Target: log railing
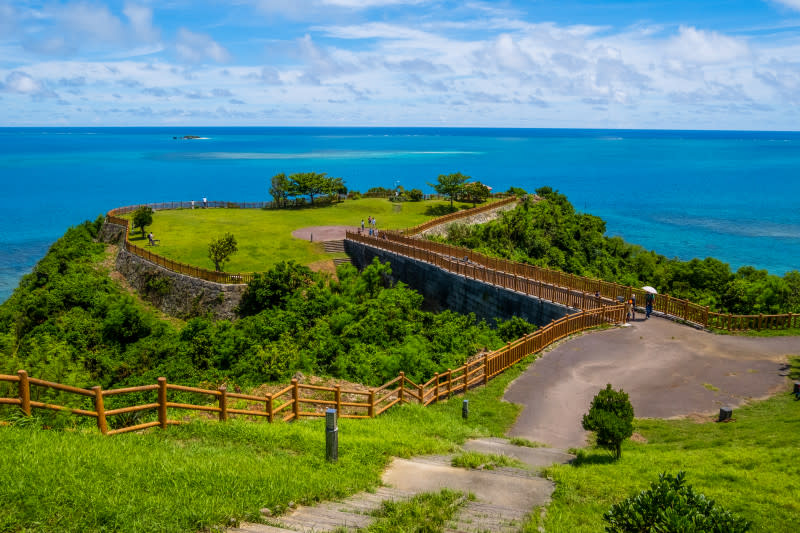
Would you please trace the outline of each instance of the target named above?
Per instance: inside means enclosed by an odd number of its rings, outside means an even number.
[[[433,219],[414,227],[402,230],[402,234],[408,236],[420,234],[426,230],[439,225],[455,220],[468,217],[498,208],[518,201],[517,196],[508,196],[497,201],[488,203],[480,206],[465,210],[458,211]]]
[[[518,283],[536,284],[547,285],[549,289],[542,289],[544,296],[531,292],[523,291],[528,294],[581,309],[592,309],[592,298],[572,297],[575,305],[553,298],[553,294],[564,294],[564,291],[589,295],[599,294],[603,303],[627,301],[634,295],[638,307],[643,307],[647,293],[643,289],[585,277],[527,264],[487,256],[466,248],[438,242],[408,237],[399,233],[387,231],[376,237],[348,233],[346,238],[441,266],[433,256],[441,256],[448,265],[459,263],[454,272],[495,284],[495,280],[508,276],[526,280]],[[654,294],[653,310],[704,327],[733,331],[785,329],[800,328],[800,314],[793,313],[769,315],[738,315],[713,312],[707,307],[663,294]],[[494,273],[483,274],[480,269],[485,269]]]
[[[323,416],[325,408],[335,407],[340,417],[359,419],[376,417],[394,406],[408,403],[431,404],[482,385],[523,359],[572,334],[607,323],[618,323],[624,320],[625,309],[622,304],[580,312],[566,316],[493,352],[484,355],[458,368],[439,373],[423,384],[417,384],[406,377],[404,372],[380,387],[366,390],[354,390],[305,384],[293,379],[291,384],[273,393],[260,395],[229,392],[225,386],[212,390],[167,383],[166,378],[158,378],[156,384],[105,390],[98,386],[85,389],[29,377],[25,370],[19,370],[17,375],[0,375],[0,384],[7,382],[11,387],[0,387],[0,391],[11,389],[16,384],[17,393],[10,397],[0,396],[0,404],[19,406],[24,414],[31,415],[33,408],[57,410],[95,419],[100,433],[111,435],[183,423],[180,418],[170,417],[180,411],[192,410],[210,413],[223,422],[233,415],[261,418],[269,422]],[[59,405],[31,400],[31,386],[46,388],[83,397],[81,408]],[[135,412],[152,412],[152,420],[110,430],[107,418]],[[152,396],[143,403],[109,409],[108,398],[113,397],[120,404],[127,403],[119,398],[129,395]],[[183,393],[183,397],[202,397],[206,400],[193,403],[174,401],[169,392]]]
[[[107,213],[107,222],[121,226],[125,229],[124,245],[127,251],[171,271],[192,277],[222,284],[246,284],[253,280],[254,273],[229,273],[213,271],[162,257],[150,249],[138,246],[132,243],[129,238],[130,228],[130,221],[119,216],[133,212],[140,207],[149,207],[154,210],[216,208],[263,209],[275,207],[272,202],[234,202],[220,201],[196,202],[181,201],[141,204],[121,207],[113,209]],[[466,217],[516,201],[516,197],[511,196],[485,205],[439,217],[417,227],[404,230],[410,234],[414,234],[434,226],[454,219]]]

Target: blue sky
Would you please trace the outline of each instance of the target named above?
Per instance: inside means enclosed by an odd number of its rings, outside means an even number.
[[[45,2],[0,0],[0,126],[270,125],[275,126],[445,126],[798,130],[800,95],[800,0],[555,1],[319,0],[234,0],[227,2],[177,0],[101,2],[87,0]]]

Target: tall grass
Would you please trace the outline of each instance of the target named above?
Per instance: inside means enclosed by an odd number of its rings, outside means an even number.
[[[409,404],[371,420],[339,420],[339,462],[326,463],[324,421],[320,419],[271,424],[235,420],[225,423],[196,421],[186,425],[141,433],[104,437],[91,430],[60,431],[4,426],[0,430],[0,531],[195,531],[219,527],[232,521],[259,521],[259,509],[266,507],[280,512],[291,501],[303,504],[343,497],[379,485],[382,470],[392,456],[408,457],[423,454],[451,452],[468,437],[502,435],[515,418],[519,407],[498,401],[507,383],[522,371],[520,366],[465,396],[470,400],[470,418],[461,419],[461,397],[426,408]]]
[[[626,441],[621,459],[615,462],[607,452],[595,449],[580,450],[577,460],[571,465],[555,465],[544,472],[558,484],[544,524],[547,531],[567,531],[598,532],[604,531],[602,516],[613,504],[645,488],[663,472],[676,473],[681,470],[686,471],[688,481],[694,488],[733,512],[753,522],[752,532],[775,533],[796,531],[800,508],[800,464],[797,460],[798,440],[800,433],[800,402],[785,392],[775,397],[734,411],[734,421],[729,423],[697,423],[691,420],[637,420],[635,430],[647,439],[647,443]],[[536,529],[529,524],[527,531]]]

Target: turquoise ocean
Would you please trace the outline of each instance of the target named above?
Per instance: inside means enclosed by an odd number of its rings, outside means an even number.
[[[439,173],[463,172],[501,192],[513,184],[531,191],[546,184],[565,193],[578,210],[605,218],[608,232],[673,258],[716,257],[736,268],[747,264],[780,275],[800,267],[800,133],[686,131],[435,128],[174,128],[0,128],[0,302],[6,299],[20,281],[68,226],[92,219],[114,207],[136,203],[201,199],[243,201],[269,200],[269,178],[279,172],[316,171],[343,178],[350,189],[364,191],[372,186],[418,188],[430,193]],[[202,139],[180,140],[183,135],[198,135]]]

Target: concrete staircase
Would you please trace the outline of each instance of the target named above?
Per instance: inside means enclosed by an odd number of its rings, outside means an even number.
[[[344,240],[333,240],[331,241],[323,241],[323,247],[325,252],[330,253],[345,253]],[[339,257],[333,259],[334,265],[337,266],[344,263],[351,264],[352,263],[349,257]]]
[[[554,489],[553,482],[539,476],[539,470],[554,463],[567,463],[574,456],[548,448],[531,448],[515,446],[504,439],[487,438],[468,441],[463,448],[467,451],[509,455],[526,464],[526,469],[504,467],[491,470],[470,470],[451,466],[452,455],[418,457],[410,459],[395,459],[383,475],[384,486],[373,491],[357,494],[339,502],[327,502],[311,507],[297,507],[285,516],[265,518],[272,525],[242,524],[240,528],[229,530],[230,533],[284,533],[288,531],[317,532],[341,530],[354,531],[366,527],[375,519],[369,514],[381,507],[382,502],[389,500],[406,500],[419,493],[437,491],[447,488],[473,494],[476,499],[465,501],[445,529],[449,533],[478,533],[488,531],[506,533],[519,532],[528,514],[536,508],[547,504]]]

